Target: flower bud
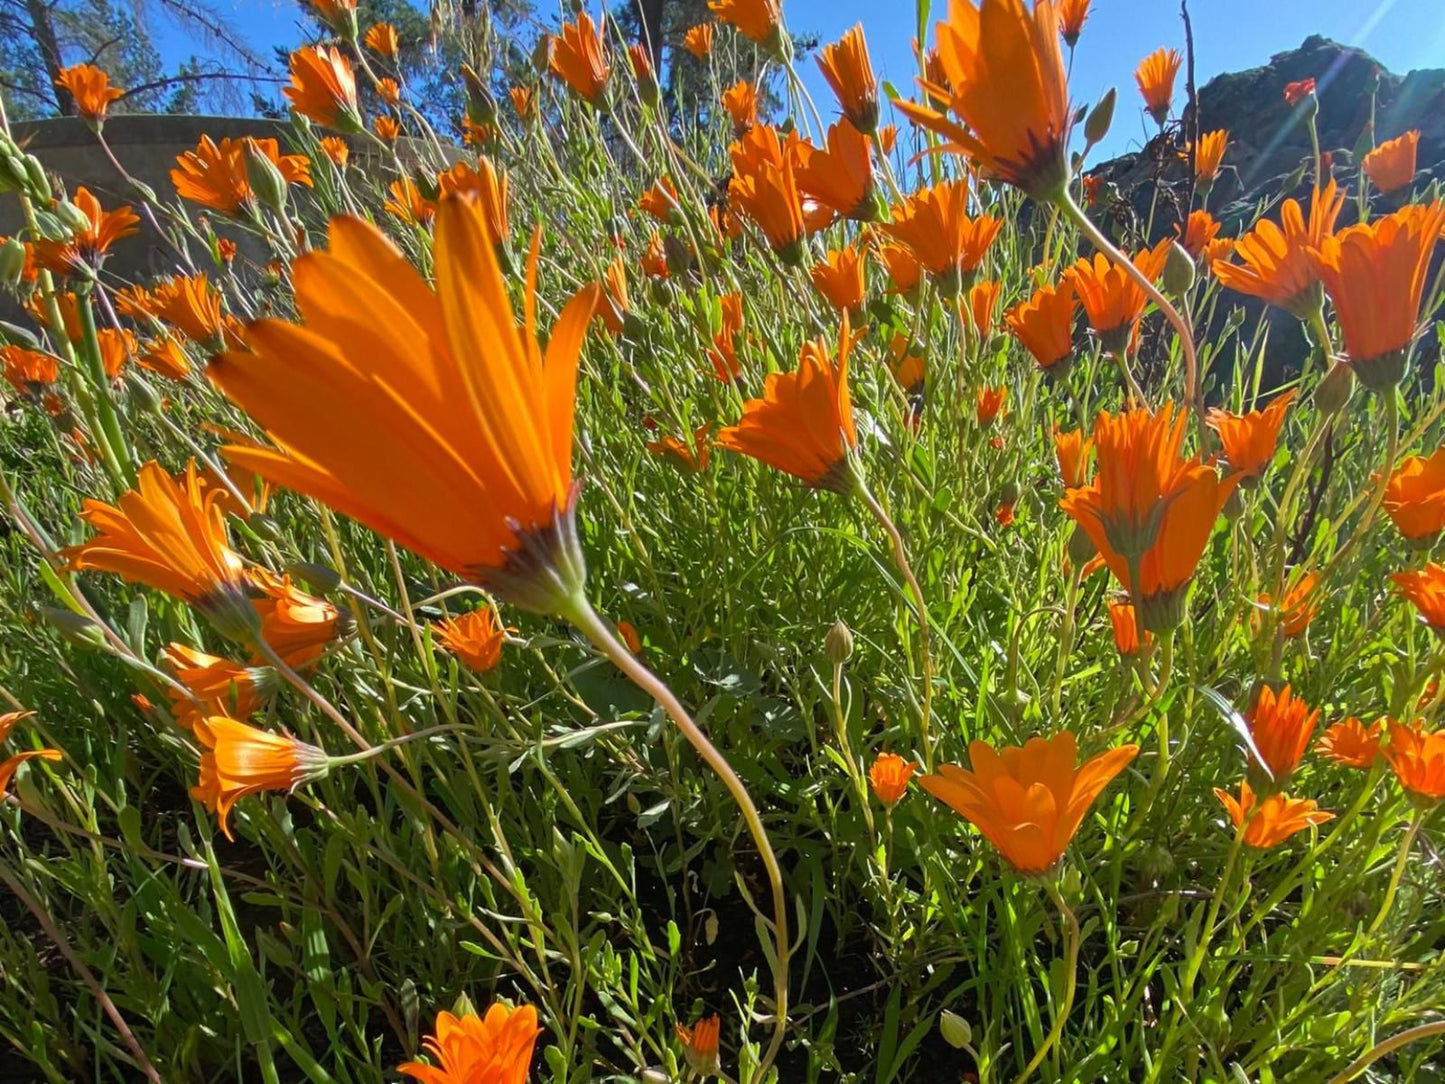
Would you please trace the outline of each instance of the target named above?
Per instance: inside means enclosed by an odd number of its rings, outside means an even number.
[[[0,320],[0,345],[6,345],[13,344],[29,350],[35,350],[40,348],[40,340],[27,328]]]
[[[145,203],[155,203],[158,197],[156,192],[150,185],[131,177],[129,184],[130,191],[137,199]]]
[[[90,648],[101,648],[105,646],[106,639],[103,630],[98,623],[90,618],[68,610],[42,605],[39,609],[40,616],[67,640],[79,647]]]
[[[1166,292],[1179,296],[1186,294],[1196,281],[1196,269],[1192,256],[1176,241],[1170,244],[1162,277],[1162,283]]]
[[[848,626],[840,619],[833,625],[825,636],[824,653],[829,662],[836,666],[841,666],[850,659],[854,649],[854,638]]]
[[[1081,567],[1096,556],[1097,550],[1091,538],[1081,527],[1075,526],[1067,545],[1069,559],[1076,565]]]
[[[1069,866],[1064,871],[1060,881],[1060,889],[1066,900],[1076,900],[1081,896],[1083,887],[1082,876],[1077,867]]]
[[[1091,145],[1101,142],[1107,134],[1111,126],[1117,97],[1116,89],[1112,87],[1101,96],[1098,102],[1089,113],[1084,126],[1086,141]]]
[[[287,197],[286,182],[275,162],[264,152],[254,140],[247,138],[243,145],[243,157],[247,179],[252,191],[259,202],[279,215],[284,212]]]
[[[23,276],[26,259],[26,249],[24,243],[15,238],[9,238],[0,245],[0,283],[14,288],[18,286]]]
[[[32,155],[26,155],[24,159],[24,167],[26,179],[32,196],[41,203],[48,203],[51,199],[53,194],[48,175],[39,159]]]
[[[1328,371],[1316,387],[1314,397],[1316,407],[1323,415],[1328,416],[1338,413],[1348,402],[1353,392],[1354,378],[1353,372],[1348,364],[1336,362]]]
[[[939,1030],[944,1040],[952,1047],[956,1049],[965,1049],[971,1042],[972,1036],[970,1024],[962,1017],[948,1010],[944,1010],[939,1015]]]
[[[88,216],[77,206],[66,198],[57,202],[54,208],[54,214],[58,221],[72,233],[82,233],[90,229],[92,224]]]
[[[336,571],[323,564],[308,562],[292,562],[286,566],[286,572],[313,590],[323,593],[333,590],[341,584],[341,577]]]

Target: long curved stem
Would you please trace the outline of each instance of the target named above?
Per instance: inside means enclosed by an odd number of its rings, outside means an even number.
[[[757,1067],[755,1078],[761,1082],[779,1052],[786,1033],[789,992],[789,966],[790,944],[786,897],[781,870],[759,811],[745,786],[723,754],[712,743],[669,687],[636,658],[584,597],[575,596],[560,615],[568,620],[633,683],[653,697],[666,711],[691,746],[720,779],[739,808],[764,865],[773,899],[775,1020],[773,1036]]]
[[[1393,906],[1412,846],[1424,820],[1423,812],[1417,810],[1401,842],[1390,880],[1380,908],[1366,933],[1366,939],[1373,937],[1383,924]]]
[[[1343,1071],[1330,1079],[1329,1084],[1346,1084],[1370,1065],[1398,1049],[1412,1042],[1437,1035],[1445,1034],[1445,1020],[1411,1028],[1377,1044],[1350,1065]]]
[[[1025,1084],[1041,1064],[1060,1039],[1073,1005],[1077,984],[1077,965],[1080,948],[1081,932],[1077,919],[1055,884],[1051,880],[1045,882],[1046,889],[1058,908],[1065,925],[1066,983],[1063,1001],[1054,1014],[1054,1022],[1044,1041],[1019,1076],[1015,1079],[1014,1084]]]

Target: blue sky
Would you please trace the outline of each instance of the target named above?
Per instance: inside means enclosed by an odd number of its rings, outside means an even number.
[[[1216,74],[1257,66],[1277,52],[1296,47],[1308,34],[1317,33],[1366,49],[1390,70],[1401,73],[1420,67],[1445,67],[1445,0],[1191,0],[1199,83]],[[1124,151],[1148,134],[1131,76],[1138,59],[1164,44],[1184,50],[1178,0],[1096,0],[1075,56],[1071,86],[1076,103],[1092,103],[1109,85],[1118,86],[1121,105],[1105,153]],[[878,72],[907,93],[914,71],[910,44],[915,26],[914,5],[906,0],[783,0],[785,19],[794,32],[818,33],[824,41],[833,40],[854,23],[863,23]],[[295,0],[214,0],[214,6],[258,49],[298,41],[300,19]],[[810,60],[803,72],[818,105],[827,112],[828,91]],[[195,49],[164,35],[166,53]],[[936,13],[946,9],[946,0],[933,0]]]

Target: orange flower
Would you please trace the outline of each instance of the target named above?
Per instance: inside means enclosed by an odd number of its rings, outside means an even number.
[[[168,690],[176,725],[191,731],[198,719],[218,715],[244,719],[258,710],[274,692],[277,684],[276,673],[268,668],[249,666],[212,655],[182,643],[170,643],[161,652],[161,664],[191,695],[177,689]]]
[[[822,47],[817,58],[819,68],[835,94],[844,116],[858,132],[870,135],[876,130],[879,118],[877,85],[861,23],[845,32],[839,42]]]
[[[811,269],[810,275],[813,285],[838,312],[860,313],[866,297],[866,259],[856,246],[850,245],[840,250],[829,250],[825,262],[817,264]]]
[[[401,89],[396,80],[389,77],[385,77],[378,80],[376,84],[376,91],[383,103],[394,108],[399,105],[401,98]]]
[[[378,22],[368,29],[363,39],[364,45],[383,58],[394,59],[399,53],[399,36],[395,26],[385,22]]]
[[[304,783],[324,777],[327,773],[329,760],[324,751],[289,736],[270,733],[225,716],[215,715],[194,720],[194,732],[203,749],[200,760],[198,784],[189,790],[192,796],[217,815],[219,825],[228,839],[234,839],[228,824],[229,813],[240,799],[267,790],[291,792]]]
[[[1080,300],[1091,328],[1106,350],[1116,354],[1132,350],[1137,338],[1139,323],[1148,300],[1147,295],[1125,271],[1102,253],[1095,253],[1092,258],[1082,257],[1066,271],[1066,280]],[[1164,269],[1171,241],[1167,238],[1151,249],[1142,250],[1132,257],[1133,265],[1152,281],[1157,279]]]
[[[780,0],[709,0],[708,9],[722,22],[732,25],[741,33],[753,41],[773,51],[778,51],[781,46],[781,11]]]
[[[917,765],[894,753],[882,753],[876,758],[869,771],[869,779],[873,790],[879,801],[888,807],[892,807],[904,796]]]
[[[710,423],[704,423],[694,431],[691,447],[675,436],[667,435],[654,442],[648,442],[645,446],[647,450],[671,462],[686,473],[700,473],[706,470],[710,460],[711,444],[709,439]]]
[[[1234,242],[1233,248],[1243,264],[1216,260],[1212,269],[1220,282],[1229,289],[1259,298],[1304,320],[1310,319],[1320,305],[1319,276],[1309,250],[1319,245],[1332,231],[1345,199],[1332,180],[1323,190],[1316,188],[1307,222],[1297,201],[1289,198],[1282,206],[1279,226],[1268,220],[1259,221],[1249,233]]]
[[[88,267],[97,267],[114,242],[137,233],[139,218],[128,206],[123,205],[108,211],[103,210],[99,201],[87,188],[79,186],[70,202],[83,213],[89,224],[86,228],[74,232],[67,238],[59,240],[41,238],[32,243],[33,258],[37,265],[58,274],[70,274]]]
[[[1314,594],[1321,575],[1315,571],[1309,571],[1298,577],[1287,587],[1284,598],[1278,609],[1280,620],[1280,633],[1289,638],[1300,636],[1318,613],[1319,603]],[[1262,593],[1258,600],[1260,606],[1267,610],[1273,605],[1269,593]],[[1256,624],[1259,616],[1257,612]]]
[[[716,1014],[698,1020],[691,1028],[680,1024],[675,1025],[676,1034],[683,1047],[684,1060],[694,1072],[708,1076],[715,1074],[718,1067],[720,1036],[720,1017]]]
[[[692,56],[699,60],[705,60],[711,53],[714,45],[715,33],[715,27],[713,23],[695,25],[688,29],[684,35],[683,46]]]
[[[58,761],[62,759],[62,753],[58,750],[50,748],[25,750],[0,761],[0,801],[4,798],[13,777],[21,764],[31,759],[40,758],[51,761]],[[15,724],[34,715],[34,711],[13,711],[0,714],[0,742],[4,742],[9,735]]]
[[[1207,211],[1201,209],[1191,212],[1182,231],[1176,222],[1175,229],[1175,236],[1183,248],[1197,261],[1201,258],[1220,230],[1222,225]]]
[[[536,107],[536,100],[533,88],[517,84],[509,89],[509,96],[519,118],[526,120],[535,115]]]
[[[333,604],[299,589],[287,574],[279,577],[264,570],[255,570],[249,576],[262,595],[252,602],[260,619],[262,639],[294,669],[309,666],[320,658],[326,646],[336,638],[342,627],[341,613]],[[253,661],[264,661],[258,655]]]
[[[372,128],[379,139],[388,144],[393,143],[400,137],[401,131],[400,123],[397,118],[384,114],[374,118]]]
[[[1404,538],[1411,540],[1430,538],[1445,529],[1445,447],[1441,447],[1428,457],[1406,456],[1388,479],[1382,506]]]
[[[197,343],[214,344],[230,329],[222,312],[220,295],[210,289],[206,275],[202,273],[192,276],[178,276],[165,280],[154,287],[148,300],[149,314],[171,325]]]
[[[890,345],[890,355],[888,361],[890,372],[898,386],[910,400],[911,421],[916,420],[921,409],[926,380],[925,359],[907,335],[896,333]]]
[[[1087,464],[1093,449],[1093,439],[1084,437],[1082,430],[1064,431],[1056,429],[1053,435],[1053,440],[1061,478],[1066,489],[1078,488],[1086,484]]]
[[[600,285],[602,291],[597,313],[609,334],[615,337],[621,336],[626,329],[625,321],[631,310],[631,304],[628,293],[625,261],[619,254],[607,267]]]
[[[1242,782],[1239,800],[1222,789],[1214,788],[1215,795],[1226,809],[1244,844],[1259,849],[1268,849],[1278,845],[1297,832],[1333,820],[1334,814],[1319,810],[1314,800],[1292,799],[1281,793],[1273,793],[1259,803],[1248,782]]]
[[[846,312],[842,319],[836,355],[830,358],[824,340],[809,341],[801,350],[798,370],[790,373],[770,373],[765,381],[763,398],[746,402],[740,422],[719,432],[716,443],[720,447],[752,457],[799,478],[811,486],[848,494],[855,483],[848,459],[857,439],[847,380],[849,354],[855,341]]]
[[[354,40],[355,28],[354,24],[357,0],[310,0],[311,5],[318,18],[330,29],[339,36]]]
[[[320,138],[321,148],[331,162],[339,169],[344,169],[349,159],[349,145],[343,137],[331,135]]]
[[[1389,739],[1384,749],[1384,754],[1402,787],[1412,800],[1423,805],[1430,805],[1445,799],[1445,731],[1427,732],[1420,723],[1408,727],[1390,719],[1388,727]]]
[[[321,125],[349,132],[360,132],[362,125],[357,103],[355,77],[350,62],[339,48],[308,46],[290,54],[290,84],[282,89],[294,111]]]
[[[1197,454],[1187,460],[1180,454],[1188,417],[1166,402],[1155,415],[1138,408],[1117,416],[1102,411],[1094,424],[1094,442],[1098,467],[1094,482],[1068,491],[1060,504],[1085,532],[1118,581],[1142,602],[1144,627],[1159,633],[1174,627],[1182,619],[1186,592],[1224,504],[1234,487],[1234,479],[1221,479],[1212,465],[1203,463]]]
[[[99,126],[105,120],[110,104],[124,97],[124,91],[111,85],[107,73],[94,65],[84,63],[62,69],[54,84],[68,93],[74,101],[78,115],[93,125]]]
[[[72,570],[92,570],[116,573],[129,582],[147,585],[199,606],[209,606],[224,596],[244,596],[245,580],[242,560],[230,547],[218,493],[204,490],[194,459],[183,476],[174,479],[153,461],[140,468],[138,488],[122,494],[114,506],[89,498],[83,504],[80,517],[97,531],[93,539],[62,551]]]
[[[978,339],[983,340],[988,338],[994,326],[994,313],[1002,288],[999,282],[991,280],[976,283],[971,287],[966,297],[959,300],[960,315],[969,325]]]
[[[1307,97],[1315,94],[1316,82],[1313,77],[1288,83],[1283,90],[1283,97],[1286,104],[1292,107],[1297,105]]]
[[[619,637],[630,652],[635,655],[640,654],[643,649],[642,639],[635,626],[627,621],[623,620],[616,623],[616,630]]]
[[[36,395],[47,386],[55,383],[59,376],[59,360],[52,355],[12,345],[0,346],[0,362],[3,366],[5,378],[20,395]]]
[[[488,606],[482,609],[471,611],[459,617],[450,617],[432,626],[436,639],[447,650],[457,656],[475,671],[483,673],[497,667],[508,630],[502,624],[495,607]]]
[[[524,1084],[529,1071],[536,1039],[540,1032],[535,1009],[526,1005],[513,1008],[494,1002],[482,1019],[471,1013],[459,1018],[447,1012],[438,1013],[434,1035],[426,1038],[423,1044],[427,1056],[435,1065],[408,1062],[398,1067],[399,1071],[425,1084]]]
[[[1367,388],[1383,391],[1396,385],[1403,376],[1409,348],[1416,331],[1422,298],[1433,251],[1445,225],[1445,200],[1427,205],[1410,205],[1392,214],[1323,238],[1311,252],[1319,276],[1334,306],[1353,370]]]
[[[758,124],[758,94],[755,86],[746,80],[739,80],[737,83],[722,92],[721,103],[729,116],[735,135],[742,136]]]
[[[1202,134],[1199,139],[1195,149],[1195,176],[1197,187],[1202,191],[1207,192],[1217,178],[1229,140],[1229,131],[1221,129]]]
[[[1063,375],[1072,363],[1073,355],[1072,337],[1076,299],[1072,286],[1067,280],[1056,287],[1041,287],[1026,301],[1020,303],[1005,313],[1005,321],[1014,334],[1032,355],[1039,367],[1048,372]]]
[[[795,174],[795,154],[780,141],[777,130],[770,126],[756,126],[730,147],[734,170],[729,186],[729,199],[758,225],[775,251],[787,260],[798,258],[806,228],[801,197]]]
[[[1169,115],[1175,80],[1183,59],[1176,50],[1162,47],[1144,58],[1135,70],[1135,79],[1148,111],[1157,124],[1163,126]]]
[[[1124,599],[1110,599],[1107,604],[1115,646],[1120,655],[1127,658],[1138,655],[1140,651],[1138,624],[1134,608],[1130,602]],[[1152,634],[1145,631],[1145,643],[1152,643]]]
[[[680,200],[676,188],[668,175],[664,175],[639,198],[638,205],[639,209],[664,223],[670,220],[674,211],[680,207]]]
[[[97,333],[97,342],[99,347],[103,370],[108,378],[114,380],[119,376],[125,364],[135,353],[137,346],[134,334],[127,329],[121,330],[110,328],[102,328]]]
[[[744,311],[741,293],[732,293],[719,298],[720,318],[719,332],[714,336],[713,347],[709,351],[709,359],[713,367],[715,375],[720,382],[728,382],[740,375],[741,369],[736,353],[736,337],[744,327]]]
[[[383,208],[402,222],[411,225],[425,225],[433,219],[436,213],[437,205],[435,201],[425,198],[415,182],[411,177],[404,176],[391,182],[388,187],[389,197],[383,204]]]
[[[1271,778],[1273,789],[1283,787],[1308,748],[1309,740],[1319,717],[1319,709],[1312,710],[1302,699],[1292,694],[1291,687],[1287,684],[1277,693],[1268,685],[1262,686],[1246,719],[1259,759]]]
[[[1390,193],[1409,185],[1414,179],[1417,168],[1417,153],[1420,134],[1419,130],[1411,130],[1398,137],[1378,145],[1364,156],[1360,165],[1372,184],[1382,193]]]
[[[579,13],[575,23],[563,23],[560,34],[551,39],[548,64],[553,76],[562,80],[587,103],[600,110],[605,103],[605,96],[610,73],[610,67],[600,29],[585,11]]]
[[[439,191],[443,196],[456,192],[467,194],[473,197],[479,206],[493,243],[499,245],[504,244],[510,237],[508,200],[509,182],[505,170],[498,168],[487,156],[479,156],[475,168],[465,162],[457,162],[449,169],[439,174],[437,179]]]
[[[914,290],[922,279],[923,268],[917,257],[909,247],[897,244],[883,244],[878,249],[878,253],[886,268],[890,282],[890,293],[905,294]]]
[[[245,337],[250,353],[231,352],[213,361],[210,373],[221,389],[265,428],[279,447],[241,446],[225,449],[229,461],[322,501],[457,574],[476,578],[520,606],[552,613],[564,600],[561,586],[543,583],[552,558],[565,565],[567,595],[580,588],[581,567],[570,515],[572,500],[571,446],[577,358],[598,297],[595,284],[578,292],[556,321],[544,356],[535,334],[535,243],[527,279],[525,328],[517,328],[483,211],[467,199],[448,197],[437,212],[434,291],[374,226],[341,216],[330,223],[330,251],[308,253],[293,264],[298,305],[305,327],[268,319],[249,325]]]
[[[1390,577],[1400,592],[1416,609],[1430,627],[1445,634],[1445,568],[1432,561],[1420,569],[1397,572]]]
[[[1007,413],[1007,388],[1003,386],[997,387],[983,387],[978,390],[976,404],[976,415],[979,426],[989,428],[997,418]]]
[[[1263,411],[1250,411],[1240,416],[1212,407],[1206,418],[1207,423],[1218,435],[1231,471],[1239,475],[1242,481],[1258,479],[1273,460],[1284,417],[1295,396],[1295,389],[1290,389],[1274,398]]]
[[[825,151],[804,143],[797,144],[798,163],[796,173],[799,187],[829,210],[856,221],[870,221],[878,215],[869,138],[847,122],[837,122],[828,129]]]
[[[1075,47],[1079,38],[1090,11],[1091,0],[1058,0],[1057,6],[1060,35],[1071,49]]]
[[[661,279],[667,279],[670,274],[665,248],[660,234],[654,232],[650,237],[645,251],[640,260],[640,264],[645,274],[651,277]]]
[[[950,6],[947,20],[936,23],[938,79],[920,79],[925,97],[947,105],[958,121],[927,105],[898,101],[898,107],[917,123],[950,139],[949,148],[969,156],[986,175],[1010,183],[1036,198],[1051,201],[1064,193],[1070,174],[1066,152],[1072,120],[1065,69],[1059,42],[1059,16],[1053,0],[1036,0],[1031,14],[1023,0],[955,0]]]
[[[948,181],[917,192],[902,205],[893,208],[893,222],[883,226],[889,234],[909,247],[925,270],[940,280],[942,287],[956,291],[961,284],[963,277],[979,267],[1002,226],[1001,220],[985,214],[972,219],[967,215],[968,187],[965,181]]]
[[[1327,727],[1316,746],[1316,750],[1321,756],[1343,766],[1361,769],[1369,769],[1384,755],[1381,743],[1384,726],[1383,720],[1366,727],[1357,717],[1351,717]]]
[[[236,215],[253,200],[253,191],[247,175],[245,155],[248,142],[253,152],[270,161],[287,183],[297,183],[310,187],[309,159],[302,155],[281,155],[276,138],[246,139],[223,138],[219,144],[204,134],[195,148],[176,157],[177,167],[169,172],[178,196],[227,215]]]
[[[942,765],[938,773],[922,777],[919,782],[928,792],[957,811],[993,843],[1016,870],[1027,875],[1043,874],[1059,861],[1099,793],[1130,763],[1138,751],[1137,745],[1123,745],[1096,756],[1076,769],[1077,746],[1075,736],[1065,729],[1050,739],[1030,738],[1023,747],[1007,747],[998,752],[977,739],[969,747],[972,771],[953,765]]]

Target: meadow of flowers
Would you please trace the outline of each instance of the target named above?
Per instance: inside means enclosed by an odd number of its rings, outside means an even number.
[[[1414,132],[1341,164],[1318,152],[1236,237],[1210,214],[1210,186],[1230,162],[1230,135],[1185,117],[1173,47],[1143,59],[1127,92],[1081,108],[1065,77],[1073,49],[1088,49],[1089,0],[956,0],[927,20],[916,87],[879,88],[861,27],[797,60],[777,0],[718,0],[682,46],[698,62],[748,60],[757,80],[706,88],[714,108],[684,123],[669,115],[651,50],[577,9],[541,44],[529,75],[500,85],[499,37],[485,19],[462,27],[468,114],[440,135],[395,76],[396,30],[360,24],[348,0],[313,0],[318,41],[291,56],[290,120],[274,139],[206,140],[175,162],[173,200],[117,175],[125,204],[66,185],[6,134],[0,144],[0,199],[19,201],[26,228],[0,245],[2,288],[27,321],[2,324],[4,556],[0,608],[0,1030],[8,1079],[519,1084],[523,1081],[1428,1081],[1445,1079],[1445,888],[1440,853],[1445,776],[1445,569],[1431,558],[1445,521],[1445,396],[1435,382],[1445,201],[1416,183]],[[1142,198],[1150,214],[1109,215],[1087,159],[1116,113],[1143,109],[1188,169]],[[135,282],[106,266],[110,247],[146,228],[170,270]],[[1265,364],[1268,324],[1249,300],[1284,311],[1309,351],[1298,371]],[[100,143],[116,87],[81,65],[63,76]],[[1316,88],[1291,83],[1292,124],[1313,125]],[[818,63],[837,100],[810,101],[796,70]]]

